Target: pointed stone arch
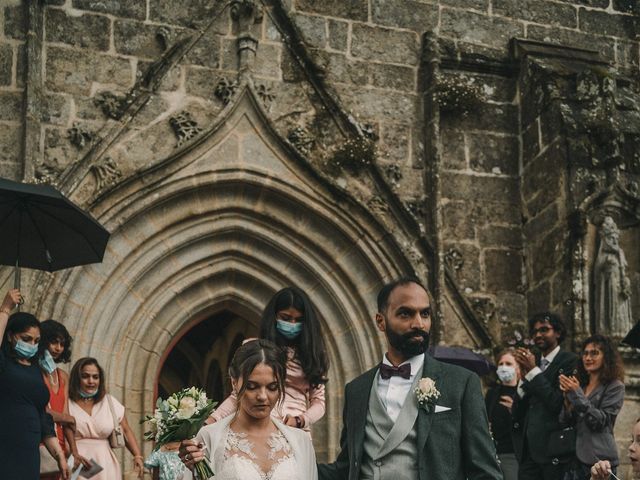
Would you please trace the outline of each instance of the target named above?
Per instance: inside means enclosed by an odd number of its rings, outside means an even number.
[[[134,429],[143,432],[134,420],[149,412],[154,406],[155,384],[164,352],[194,324],[223,310],[248,318],[256,318],[273,293],[289,283],[307,290],[318,308],[329,351],[331,366],[327,400],[327,416],[315,433],[320,455],[337,451],[343,383],[379,361],[384,344],[371,318],[377,291],[383,282],[412,271],[411,264],[394,238],[369,211],[304,165],[293,149],[271,129],[252,87],[248,86],[224,112],[220,121],[196,142],[102,195],[90,206],[93,213],[112,233],[104,263],[61,273],[42,285],[39,315],[60,318],[76,333],[75,356],[95,355],[105,366],[110,389],[126,400]]]

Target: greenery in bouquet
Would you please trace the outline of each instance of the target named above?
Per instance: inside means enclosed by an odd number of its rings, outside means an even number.
[[[182,390],[172,395],[165,400],[158,398],[153,416],[147,415],[142,422],[149,424],[150,430],[144,433],[146,439],[155,441],[154,451],[169,443],[193,438],[204,424],[206,419],[214,410],[216,403],[208,399],[204,390],[191,387]],[[196,464],[195,469],[196,478],[200,480],[206,480],[214,475],[208,460],[206,459]]]

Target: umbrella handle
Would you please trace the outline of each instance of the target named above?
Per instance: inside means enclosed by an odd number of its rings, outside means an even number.
[[[21,271],[17,261],[16,264],[14,272],[14,288],[20,289],[21,281]],[[21,297],[19,304],[16,307],[18,312],[19,310],[20,312],[20,307],[24,302],[24,297]]]

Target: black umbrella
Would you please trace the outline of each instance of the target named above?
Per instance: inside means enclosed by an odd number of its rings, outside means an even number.
[[[638,322],[627,334],[621,342],[634,348],[640,348],[640,322]]]
[[[54,188],[48,185],[36,185],[20,183],[0,178],[0,265],[16,266],[15,286],[19,288],[19,268],[24,267],[49,271],[53,271],[102,261],[110,233],[88,214],[75,205]]]
[[[480,375],[485,375],[495,370],[495,366],[491,363],[483,356],[465,347],[451,347],[440,345],[429,347],[429,353],[435,358],[443,362],[460,366],[472,371]]]

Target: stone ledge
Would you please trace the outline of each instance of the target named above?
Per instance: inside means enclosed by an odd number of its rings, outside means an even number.
[[[543,42],[524,39],[516,37],[511,39],[510,46],[510,54],[514,60],[521,60],[529,56],[552,58],[559,58],[574,61],[580,61],[584,62],[605,65],[609,64],[601,55],[598,51],[589,49],[568,46],[564,46]]]

